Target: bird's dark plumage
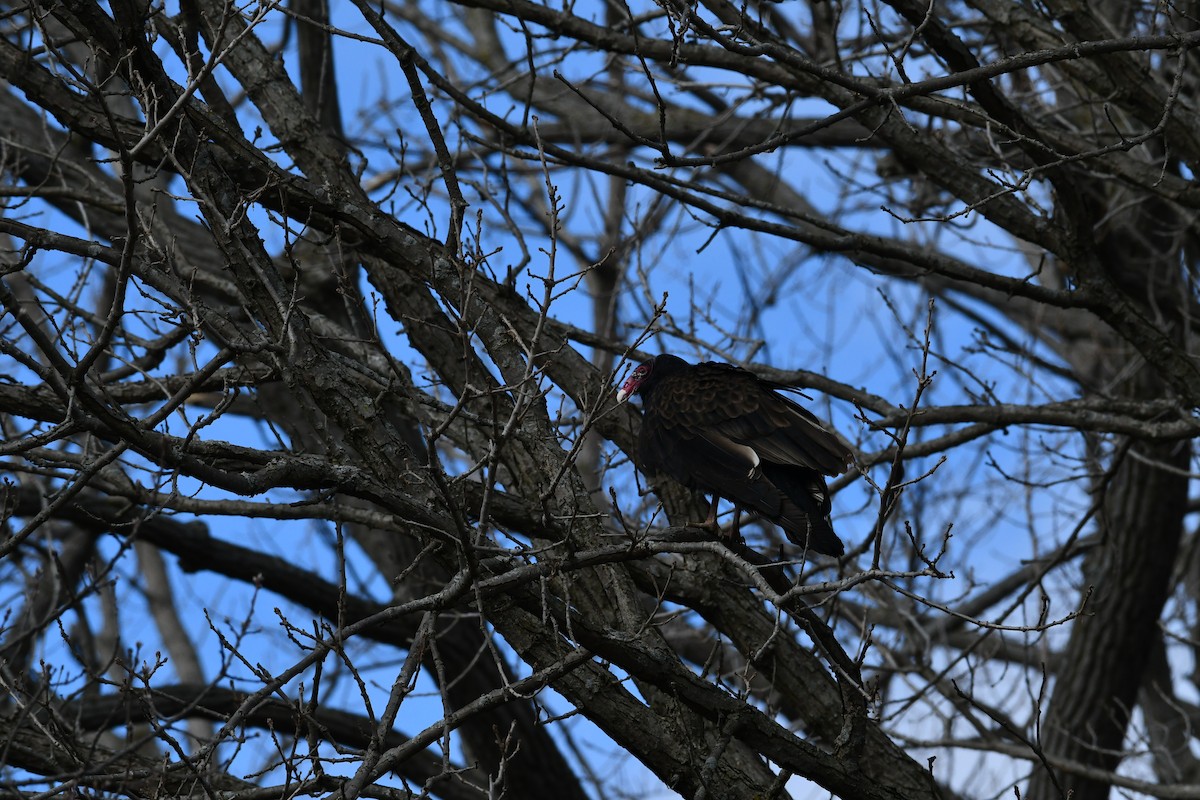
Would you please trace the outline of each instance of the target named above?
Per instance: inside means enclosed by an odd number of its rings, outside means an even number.
[[[792,542],[817,552],[839,557],[845,550],[829,523],[830,502],[825,476],[845,473],[852,453],[809,412],[776,390],[788,387],[759,378],[750,372],[728,364],[708,362],[693,365],[673,355],[661,355],[638,366],[617,394],[620,401],[635,393],[642,398],[644,414],[638,450],[639,466],[647,473],[664,473],[687,486],[715,496],[723,497],[781,526]]]

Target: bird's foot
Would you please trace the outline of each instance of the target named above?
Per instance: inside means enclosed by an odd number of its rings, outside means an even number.
[[[740,530],[741,509],[735,506],[733,523],[727,528],[723,528],[718,531],[721,538],[731,543],[745,543]]]
[[[717,516],[719,497],[714,495],[710,508],[709,513],[705,520],[696,524],[696,526],[719,534],[721,530],[717,520]]]
[[[714,495],[706,520],[691,524],[695,526],[716,534],[719,539],[728,543],[744,543],[740,530],[741,509],[735,507],[733,524],[727,528],[721,526],[717,519],[718,506],[720,498]]]

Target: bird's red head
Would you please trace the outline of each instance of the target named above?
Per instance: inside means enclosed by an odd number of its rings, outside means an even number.
[[[654,364],[654,360],[652,359],[641,364],[634,370],[618,392],[616,398],[618,402],[623,402],[638,391],[643,382],[648,378],[652,371]]]

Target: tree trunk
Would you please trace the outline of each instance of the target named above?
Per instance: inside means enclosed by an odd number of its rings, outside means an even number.
[[[1170,587],[1186,514],[1190,444],[1186,441],[1159,442],[1136,439],[1117,449],[1114,463],[1096,477],[1093,487],[1103,545],[1092,550],[1083,563],[1084,590],[1091,592],[1084,615],[1077,619],[1060,662],[1051,702],[1041,721],[1040,742],[1053,767],[1035,772],[1030,785],[1030,800],[1048,800],[1069,795],[1076,800],[1101,800],[1110,794],[1108,782],[1084,778],[1053,766],[1057,759],[1113,771],[1126,753],[1123,744],[1150,655],[1160,634],[1159,622]],[[1113,190],[1094,218],[1103,220],[1092,251],[1106,278],[1142,307],[1144,316],[1179,342],[1184,329],[1181,310],[1186,294],[1181,267],[1185,226],[1165,203],[1135,202],[1123,191]],[[1171,394],[1165,379],[1143,363],[1139,354],[1104,330],[1097,330],[1092,345],[1074,366],[1082,386],[1131,400],[1147,400]],[[1111,214],[1110,209],[1131,207],[1134,213]]]

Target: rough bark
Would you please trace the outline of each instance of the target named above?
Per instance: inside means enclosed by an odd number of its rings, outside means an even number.
[[[1184,530],[1200,393],[1193,294],[1200,141],[1191,52],[1200,42],[1189,5],[966,2],[557,5],[518,0],[244,6],[205,0],[165,9],[138,0],[14,5],[0,37],[4,260],[0,276],[1,581],[11,606],[0,618],[1,769],[22,797],[55,793],[464,798],[488,792],[514,800],[632,794],[609,761],[615,751],[637,762],[637,780],[693,799],[784,797],[797,785],[843,797],[1108,797],[1114,789],[1194,797],[1192,677],[1171,668],[1196,640],[1196,537]],[[855,445],[862,468],[834,483],[834,524],[851,549],[845,560],[802,562],[762,520],[742,519],[743,540],[694,528],[696,498],[634,475],[639,410],[612,404],[613,367],[661,351],[745,363],[772,380],[813,390],[804,403]],[[1122,772],[1135,718],[1146,720],[1159,787]],[[435,688],[440,709],[408,716],[418,675]],[[324,557],[303,566],[293,538],[301,524]],[[378,64],[356,95],[346,65]],[[581,718],[609,751],[571,739]],[[979,750],[988,770],[961,768]]]

